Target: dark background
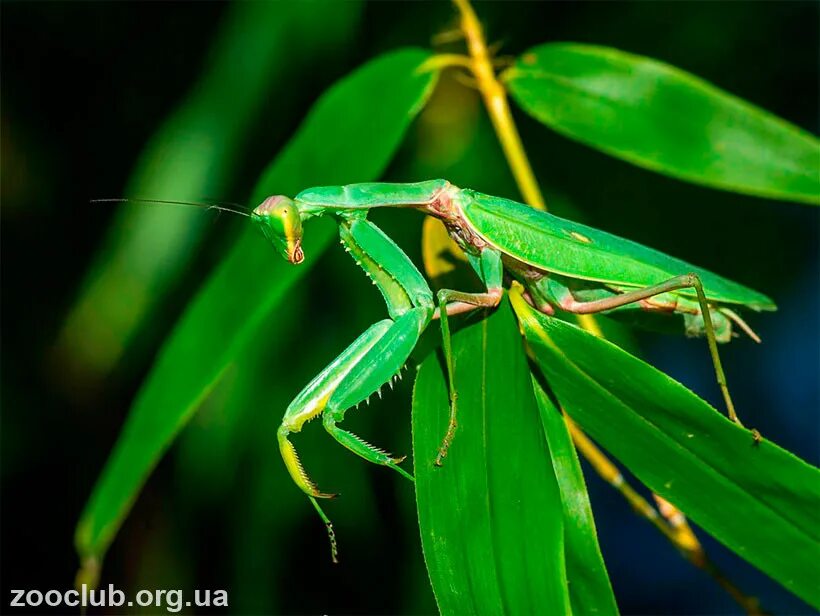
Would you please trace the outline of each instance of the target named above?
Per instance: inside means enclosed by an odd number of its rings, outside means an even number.
[[[208,226],[183,275],[163,297],[127,352],[105,373],[89,377],[71,352],[55,351],[62,328],[116,208],[89,202],[89,198],[122,195],[136,159],[153,133],[196,83],[217,33],[231,7],[218,3],[4,3],[2,9],[2,494],[0,514],[3,612],[7,610],[11,588],[68,589],[78,566],[72,543],[73,527],[119,431],[130,404],[164,337],[232,238],[237,226],[223,218]],[[341,454],[319,434],[307,447],[338,462],[325,480],[354,495],[332,506],[345,560],[338,568],[327,563],[325,537],[308,504],[286,478],[273,437],[285,403],[383,309],[357,271],[332,249],[277,316],[290,327],[254,360],[278,365],[286,348],[292,377],[259,385],[265,400],[234,420],[230,444],[222,441],[223,406],[231,389],[217,390],[152,476],[106,558],[102,581],[123,588],[228,588],[233,612],[426,613],[435,609],[420,554],[411,489],[396,476]],[[722,350],[734,396],[745,422],[812,463],[818,463],[818,224],[816,208],[702,189],[641,170],[558,136],[516,112],[525,145],[554,210],[661,249],[760,289],[777,300],[780,312],[751,317],[764,345],[741,340]],[[560,39],[603,44],[668,61],[817,134],[818,4],[794,2],[518,3],[478,3],[490,40],[503,42],[502,54],[517,54],[537,43]],[[431,37],[453,24],[453,10],[445,3],[370,3],[363,7],[355,35],[321,64],[296,67],[265,101],[251,126],[233,175],[213,197],[244,201],[259,174],[293,132],[312,102],[331,82],[380,52],[402,45],[430,46]],[[692,567],[585,466],[602,548],[620,606],[625,614],[738,613],[736,606],[707,576]],[[446,78],[426,114],[419,119],[387,175],[402,182],[444,176],[460,185],[514,198],[518,196],[474,92]],[[701,343],[667,336],[638,335],[645,358],[715,403],[720,399]],[[776,613],[808,613],[808,607],[699,532],[712,557],[742,587]],[[365,434],[401,453],[409,450],[409,384],[367,412]],[[388,212],[379,221],[418,262],[420,220]]]

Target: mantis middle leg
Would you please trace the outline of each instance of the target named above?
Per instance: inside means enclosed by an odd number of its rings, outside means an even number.
[[[443,288],[437,292],[438,307],[433,318],[440,318],[443,343],[443,349],[448,377],[450,415],[447,429],[434,463],[440,467],[454,437],[457,426],[457,393],[454,382],[454,367],[448,316],[459,314],[479,308],[491,308],[498,305],[502,297],[503,267],[500,252],[486,247],[478,256],[468,255],[470,263],[488,290],[484,293],[467,293]]]

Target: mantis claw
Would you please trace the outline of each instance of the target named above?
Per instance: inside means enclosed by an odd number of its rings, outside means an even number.
[[[318,491],[315,493],[311,495],[315,498],[330,499],[334,499],[340,496],[340,493],[326,493],[318,492]]]

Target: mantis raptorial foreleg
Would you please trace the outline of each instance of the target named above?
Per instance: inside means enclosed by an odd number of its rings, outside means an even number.
[[[695,290],[702,317],[704,322],[704,330],[717,380],[725,401],[729,416],[737,424],[742,425],[736,413],[728,388],[718,351],[716,337],[712,319],[711,310],[706,298],[701,281],[697,274],[691,273],[672,278],[659,284],[611,296],[603,299],[585,302],[577,301],[568,293],[557,299],[557,303],[561,309],[576,314],[588,314],[608,311],[641,301],[664,293],[687,288],[691,288]]]
[[[318,498],[333,498],[335,494],[322,493],[311,480],[304,469],[293,445],[287,437],[292,432],[299,432],[304,424],[321,414],[329,397],[343,380],[390,328],[393,322],[387,319],[374,324],[366,331],[315,378],[294,400],[288,408],[278,432],[278,439],[281,453],[287,469],[295,483],[307,494],[314,507],[326,526],[331,545],[332,560],[337,563],[337,552],[335,536],[331,522],[316,500]]]
[[[448,426],[434,464],[440,467],[454,437],[457,426],[457,393],[454,382],[454,367],[448,316],[459,314],[479,308],[491,308],[497,306],[502,296],[503,267],[500,252],[490,249],[484,249],[479,256],[468,255],[470,263],[487,289],[487,293],[467,293],[443,288],[437,292],[438,305],[434,318],[440,317],[443,343],[443,349],[448,377],[450,400],[450,410]]]
[[[338,427],[337,423],[343,421],[346,410],[358,404],[373,393],[373,384],[378,383],[378,388],[392,379],[401,369],[431,317],[430,308],[414,308],[399,317],[351,369],[327,402],[323,417],[323,425],[333,437],[352,452],[373,463],[389,466],[410,480],[414,479],[398,465],[404,458],[394,458],[384,451],[369,444],[359,437]]]
[[[328,528],[335,556],[335,545],[329,520],[317,503],[316,498],[329,498],[335,495],[320,492],[305,471],[289,438],[289,434],[300,431],[305,423],[323,414],[323,426],[339,443],[368,461],[390,467],[412,481],[412,476],[398,466],[403,458],[397,459],[337,425],[343,420],[347,410],[367,399],[398,374],[433,315],[434,309],[432,292],[423,277],[399,247],[374,225],[361,214],[340,220],[340,238],[346,249],[384,295],[390,317],[373,325],[317,376],[294,400],[288,408],[278,432],[280,448],[287,468],[294,481],[310,498]]]
[[[278,432],[278,438],[280,449],[288,471],[296,484],[311,497],[332,498],[335,494],[320,492],[304,469],[294,447],[288,438],[289,434],[301,431],[304,424],[320,415],[325,409],[327,402],[343,380],[390,328],[394,323],[389,318],[373,325],[366,331],[306,386],[288,407]]]

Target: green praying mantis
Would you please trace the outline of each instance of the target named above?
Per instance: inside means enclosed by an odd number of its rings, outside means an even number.
[[[308,496],[333,536],[331,524],[316,500],[335,496],[319,490],[306,472],[288,435],[300,431],[306,422],[321,416],[326,430],[344,446],[366,460],[392,468],[407,478],[413,479],[400,465],[404,458],[396,458],[339,426],[346,413],[396,378],[426,327],[433,320],[440,318],[444,353],[450,388],[450,419],[436,462],[440,466],[453,439],[457,423],[448,317],[476,309],[496,307],[502,297],[505,275],[523,285],[525,299],[536,309],[551,316],[557,309],[578,315],[632,310],[634,314],[663,313],[681,316],[686,335],[706,335],[717,379],[731,420],[740,423],[731,400],[716,344],[730,341],[734,325],[759,342],[758,337],[733,309],[739,307],[756,311],[775,310],[775,304],[765,295],[637,243],[536,210],[516,202],[457,187],[442,179],[415,183],[369,183],[310,188],[293,197],[270,196],[250,216],[285,259],[296,265],[305,259],[301,245],[304,221],[328,214],[337,221],[342,245],[384,296],[389,317],[374,324],[311,381],[288,407],[278,432],[279,448],[292,479]],[[436,306],[433,291],[410,259],[388,236],[366,218],[370,209],[379,207],[412,208],[441,220],[486,289],[481,293],[470,293],[449,289],[438,290]]]
[[[389,317],[372,325],[308,384],[288,406],[277,435],[284,463],[295,484],[306,494],[328,529],[334,562],[336,549],[332,525],[317,500],[336,496],[319,490],[307,473],[289,437],[319,415],[327,432],[346,448],[370,462],[392,468],[411,481],[413,477],[400,466],[404,457],[395,457],[340,426],[347,412],[396,379],[429,322],[440,319],[450,392],[450,421],[434,463],[440,466],[456,433],[456,392],[453,386],[453,365],[448,317],[480,308],[492,308],[501,301],[505,282],[516,280],[523,288],[523,298],[537,310],[552,316],[557,310],[575,314],[622,313],[639,322],[650,314],[678,315],[687,336],[706,336],[717,380],[731,419],[740,424],[726,382],[716,343],[730,341],[735,325],[757,342],[759,338],[734,310],[739,307],[759,311],[776,310],[774,303],[761,293],[637,243],[533,209],[521,203],[454,186],[444,179],[415,183],[367,183],[310,188],[291,198],[279,195],[266,198],[249,216],[284,258],[294,265],[303,262],[303,223],[316,216],[331,215],[337,222],[342,245],[384,296]],[[442,288],[436,295],[408,256],[367,217],[372,207],[411,208],[441,220],[486,289],[477,293]],[[228,207],[210,206],[248,216],[245,212]]]

